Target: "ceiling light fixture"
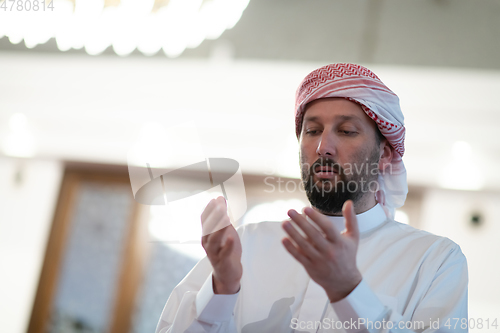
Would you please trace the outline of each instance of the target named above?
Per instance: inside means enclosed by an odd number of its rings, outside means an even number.
[[[162,50],[169,57],[174,58],[182,54],[186,48],[196,48],[206,39],[218,39],[224,31],[235,27],[250,0],[26,0],[31,6],[11,7],[0,8],[0,37],[7,36],[11,43],[16,44],[24,40],[26,47],[31,48],[45,43],[51,38],[55,38],[59,50],[65,51],[84,48],[87,53],[93,55],[102,54],[110,45],[119,56],[127,56],[136,49],[146,55],[153,55]],[[39,5],[34,7],[35,1]]]

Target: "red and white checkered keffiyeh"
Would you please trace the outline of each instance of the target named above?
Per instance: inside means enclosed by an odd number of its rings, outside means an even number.
[[[379,175],[380,190],[376,194],[377,201],[383,206],[387,216],[393,220],[396,207],[400,207],[404,204],[408,190],[405,167],[402,158],[404,151],[404,140],[405,136],[404,117],[400,108],[399,99],[372,71],[360,65],[344,63],[338,63],[324,66],[315,70],[306,76],[297,90],[295,102],[295,121],[297,139],[300,135],[305,108],[308,103],[320,98],[337,97],[346,98],[359,104],[367,115],[376,122],[379,129],[394,149],[393,158],[391,162],[393,168],[388,168]]]

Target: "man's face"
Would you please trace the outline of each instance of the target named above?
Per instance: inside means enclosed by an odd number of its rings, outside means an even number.
[[[353,200],[355,205],[363,202],[379,188],[377,183],[380,155],[380,147],[376,139],[376,124],[365,113],[358,104],[342,98],[326,98],[314,101],[308,104],[304,115],[300,140],[300,157],[303,183],[308,197],[312,205],[324,214],[333,215],[340,214],[344,202],[349,199]]]

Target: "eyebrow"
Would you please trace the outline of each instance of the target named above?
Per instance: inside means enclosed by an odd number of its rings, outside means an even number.
[[[353,120],[359,122],[360,120],[357,116],[343,115],[339,115],[334,117],[337,119],[341,119],[343,121]],[[320,117],[316,116],[308,117],[306,116],[304,120],[304,122],[308,121],[312,121],[312,122],[320,120]]]

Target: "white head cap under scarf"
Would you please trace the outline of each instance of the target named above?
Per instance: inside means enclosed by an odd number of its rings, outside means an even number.
[[[369,117],[376,122],[378,128],[394,149],[391,166],[380,172],[378,179],[379,185],[379,190],[376,194],[376,199],[382,206],[388,217],[393,219],[396,208],[400,207],[404,204],[408,190],[405,167],[402,158],[404,151],[404,140],[405,136],[404,117],[400,108],[399,99],[372,71],[360,65],[341,63],[324,66],[315,70],[306,76],[300,85],[296,93],[295,108],[295,122],[297,139],[300,135],[305,108],[308,103],[320,98],[339,97],[345,98],[358,103]]]

